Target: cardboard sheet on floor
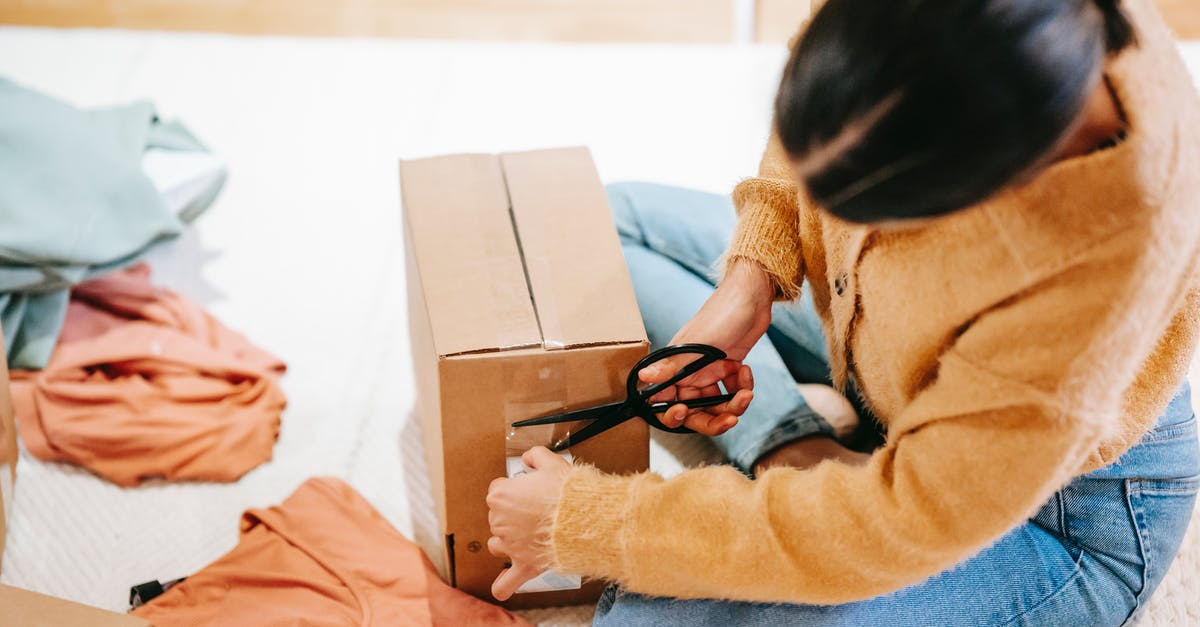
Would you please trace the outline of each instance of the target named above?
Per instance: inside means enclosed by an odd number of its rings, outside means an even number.
[[[490,601],[490,585],[505,563],[485,549],[489,533],[485,495],[491,479],[506,476],[506,432],[513,421],[623,399],[626,373],[647,351],[648,343],[601,182],[586,148],[570,148],[499,155],[456,155],[400,162],[407,267],[409,322],[418,393],[417,408],[424,435],[433,491],[445,543],[432,557],[449,583]],[[570,450],[576,459],[619,474],[640,471],[648,467],[648,425],[632,420]],[[513,608],[592,603],[602,590],[601,582],[585,582],[581,590],[516,594],[505,606]]]
[[[143,619],[123,614],[119,614],[45,595],[18,588],[0,585],[0,624],[27,627],[151,627],[151,623]]]

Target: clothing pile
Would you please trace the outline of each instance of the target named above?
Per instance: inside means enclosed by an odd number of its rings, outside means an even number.
[[[120,486],[133,487],[149,478],[232,482],[271,459],[287,400],[280,385],[286,364],[221,323],[186,296],[151,282],[151,268],[138,260],[151,248],[178,235],[213,202],[225,179],[224,167],[181,124],[160,121],[149,103],[92,111],[78,109],[0,78],[0,319],[20,437],[29,453],[42,460],[74,463]],[[515,615],[445,584],[421,550],[389,525],[360,495],[338,479],[309,479],[284,504],[243,514],[240,542],[233,551],[187,579],[136,585],[130,595],[134,613],[160,626],[205,624],[420,625],[529,624]]]
[[[329,478],[309,479],[279,506],[249,510],[242,515],[240,542],[232,551],[193,575],[172,585],[153,582],[135,587],[135,594],[154,587],[155,594],[131,613],[162,627],[201,625],[480,625],[529,625],[524,619],[445,584],[419,547],[401,535],[356,492],[340,480]]]
[[[0,78],[0,310],[20,435],[30,453],[43,460],[75,462],[118,484],[130,486],[147,477],[232,481],[270,458],[286,399],[277,381],[285,365],[219,323],[186,297],[150,284],[149,268],[134,263],[153,246],[175,237],[211,204],[225,181],[224,167],[180,123],[162,121],[148,102],[87,112]]]
[[[149,267],[143,264],[78,285],[72,292],[62,332],[50,363],[42,371],[12,371],[13,398],[21,436],[29,451],[42,460],[73,461],[118,484],[132,487],[145,477],[158,476],[173,480],[233,481],[270,458],[286,400],[277,380],[286,368],[280,360],[260,350],[207,314],[190,300],[167,289],[151,285]]]
[[[177,236],[212,203],[225,181],[224,167],[181,124],[160,120],[149,102],[86,112],[0,77],[0,318],[9,365],[15,369],[41,368],[48,363],[67,312],[69,288],[81,282],[131,264],[153,246]],[[169,164],[189,159],[202,162],[185,177],[173,176]],[[143,166],[150,166],[157,175],[151,180]]]

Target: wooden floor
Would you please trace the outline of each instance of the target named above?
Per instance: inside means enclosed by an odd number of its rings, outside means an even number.
[[[70,27],[103,27],[230,32],[229,33],[458,39],[568,41],[730,42],[736,38],[735,9],[739,2],[753,2],[754,40],[765,42],[783,42],[793,35],[809,12],[812,0],[0,0],[0,23]],[[1184,39],[1200,39],[1200,0],[1156,0],[1179,36]]]
[[[758,41],[775,42],[785,42],[796,33],[799,25],[809,14],[812,0],[756,0],[755,29]],[[1200,0],[1155,0],[1179,38],[1192,40],[1200,38]]]
[[[1200,39],[1200,0],[1157,0],[1167,19],[1178,36],[1182,39]]]
[[[0,23],[74,27],[105,27],[228,32],[232,33],[337,36],[375,36],[408,38],[567,41],[591,42],[600,41],[725,42],[733,40],[733,0],[0,0]]]

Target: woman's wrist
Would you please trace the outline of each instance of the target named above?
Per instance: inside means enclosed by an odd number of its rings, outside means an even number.
[[[770,275],[762,265],[756,261],[742,257],[737,257],[729,260],[724,277],[720,284],[719,289],[730,291],[736,294],[739,299],[753,304],[757,307],[770,306],[774,299],[777,290],[775,284]]]

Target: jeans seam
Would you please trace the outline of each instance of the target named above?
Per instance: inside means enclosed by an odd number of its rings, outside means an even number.
[[[1170,496],[1191,496],[1196,494],[1198,492],[1194,486],[1190,488],[1142,488],[1138,491],[1142,494]]]
[[[1063,490],[1059,490],[1056,494],[1058,507],[1059,521],[1059,531],[1063,538],[1070,540],[1070,536],[1068,526],[1068,521],[1066,513],[1065,498],[1063,494]]]
[[[1124,495],[1131,521],[1137,533],[1138,551],[1142,561],[1140,588],[1134,596],[1134,604],[1123,623],[1127,623],[1138,611],[1143,606],[1151,564],[1149,552],[1145,549],[1148,543],[1145,534],[1145,525],[1141,508],[1133,503],[1133,480],[1126,479],[1123,484]]]
[[[1140,494],[1171,495],[1190,496],[1200,491],[1200,476],[1193,476],[1184,478],[1170,479],[1130,478],[1129,481],[1136,484],[1136,491]]]
[[[1195,415],[1193,417],[1181,423],[1164,428],[1152,430],[1142,438],[1142,442],[1157,442],[1175,438],[1181,435],[1185,435],[1194,430],[1197,421]]]
[[[1037,610],[1051,601],[1065,590],[1083,573],[1082,558],[1077,563],[1077,567],[1070,577],[1052,592],[1030,608],[1015,615],[1001,625],[1005,627],[1012,624],[1023,617]]]

